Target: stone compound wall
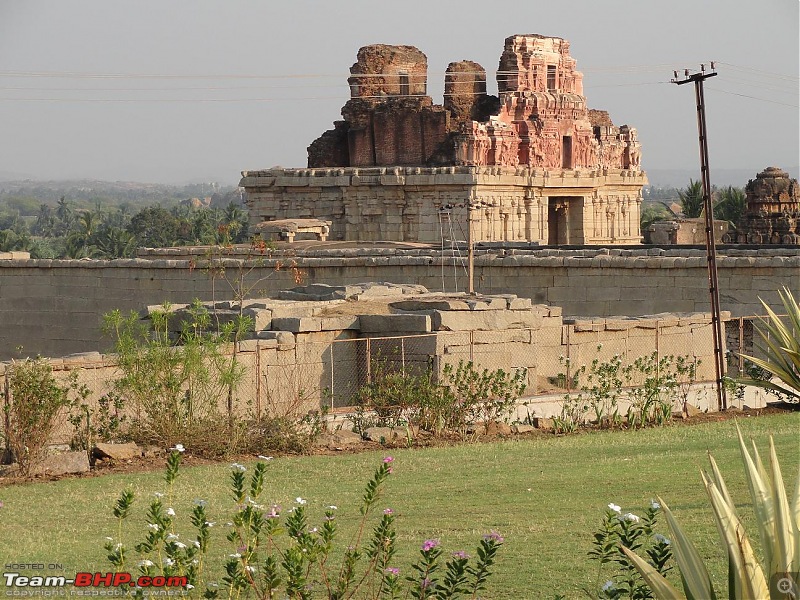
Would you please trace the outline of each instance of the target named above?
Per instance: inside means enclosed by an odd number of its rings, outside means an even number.
[[[529,300],[510,295],[481,296],[421,294],[412,289],[399,297],[395,288],[375,284],[348,296],[348,287],[340,286],[348,300],[306,301],[252,300],[245,309],[256,318],[254,338],[239,342],[239,358],[245,371],[233,410],[240,414],[301,415],[324,406],[339,408],[353,405],[353,394],[372,377],[371,370],[382,361],[422,371],[430,366],[438,374],[446,364],[456,365],[461,361],[473,361],[479,369],[524,370],[528,398],[547,393],[563,393],[572,368],[621,355],[624,365],[649,354],[687,356],[698,364],[697,382],[714,380],[712,331],[707,314],[668,314],[634,318],[564,319],[559,308],[532,304]],[[91,389],[90,405],[112,389],[113,381],[118,375],[113,356],[94,352],[51,360],[56,376],[65,378],[71,370],[79,370],[79,381]],[[58,431],[54,443],[67,443],[73,432],[66,422]],[[6,379],[8,364],[0,363],[0,380]]]
[[[16,347],[22,345],[25,354],[51,356],[108,349],[111,341],[101,336],[102,315],[114,309],[138,311],[150,304],[190,302],[193,298],[212,299],[212,284],[201,264],[206,249],[179,248],[152,252],[148,258],[108,261],[0,259],[0,360],[17,357]],[[479,250],[476,258],[475,285],[480,292],[513,294],[562,308],[565,315],[601,316],[654,314],[665,312],[705,312],[709,306],[705,256],[702,250],[620,249],[578,250]],[[346,284],[373,281],[422,284],[430,290],[466,290],[464,252],[438,252],[428,249],[373,248],[279,253],[264,261],[247,274],[255,295],[296,286],[298,277],[309,283]],[[777,290],[785,285],[797,293],[800,289],[800,250],[780,249],[746,250],[720,249],[718,258],[721,307],[738,317],[763,313],[759,296],[774,306],[778,304]],[[216,299],[231,298],[227,282],[216,281]],[[228,277],[235,277],[235,260],[228,269]]]

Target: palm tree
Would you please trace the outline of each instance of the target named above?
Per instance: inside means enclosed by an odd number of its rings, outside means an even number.
[[[688,218],[697,218],[701,216],[703,208],[703,189],[701,181],[694,181],[690,179],[689,185],[684,189],[678,192],[683,210],[684,215]]]
[[[735,225],[739,222],[746,209],[747,204],[744,190],[740,188],[736,188],[729,186],[719,193],[719,199],[714,208],[715,218],[728,221]]]

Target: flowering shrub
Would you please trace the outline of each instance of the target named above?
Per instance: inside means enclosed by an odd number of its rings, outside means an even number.
[[[155,494],[146,513],[147,527],[143,539],[131,547],[122,541],[122,522],[130,516],[134,500],[132,490],[123,491],[112,510],[119,524],[116,538],[107,538],[108,561],[119,571],[135,565],[141,575],[186,576],[186,590],[190,596],[198,594],[205,598],[240,597],[307,599],[384,598],[444,599],[464,597],[477,598],[485,589],[498,551],[504,540],[497,532],[491,532],[479,542],[474,560],[464,552],[456,552],[445,558],[439,539],[429,539],[422,544],[419,557],[404,578],[395,561],[396,546],[395,513],[389,508],[380,510],[369,534],[368,524],[381,498],[382,486],[393,471],[394,458],[383,459],[366,486],[359,510],[361,516],[356,533],[341,553],[332,552],[338,531],[336,505],[327,506],[320,524],[312,527],[307,510],[308,500],[298,496],[290,509],[262,501],[268,458],[258,461],[248,479],[246,466],[237,463],[231,464],[230,485],[235,506],[226,536],[230,549],[224,562],[223,573],[215,573],[211,565],[216,555],[210,552],[211,530],[219,521],[210,517],[205,500],[195,500],[190,520],[194,533],[190,536],[178,534],[176,511],[172,507],[183,447],[176,444],[168,457],[165,475],[168,492]]]
[[[641,517],[631,512],[623,513],[620,506],[610,503],[605,513],[599,529],[593,534],[593,548],[588,554],[591,559],[599,562],[597,581],[598,587],[602,578],[604,565],[609,565],[614,569],[609,578],[602,586],[597,596],[602,599],[615,600],[626,598],[633,600],[652,598],[650,590],[623,548],[633,551],[643,552],[647,556],[652,567],[662,575],[670,571],[672,554],[670,539],[654,532],[661,507],[658,502],[652,501]]]

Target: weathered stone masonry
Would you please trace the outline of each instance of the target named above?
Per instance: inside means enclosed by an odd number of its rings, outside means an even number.
[[[246,190],[252,228],[264,220],[317,218],[332,222],[331,239],[438,242],[441,238],[439,222],[443,217],[470,229],[475,241],[526,241],[544,244],[636,244],[642,241],[639,222],[642,186],[648,182],[640,166],[641,150],[635,128],[614,126],[607,112],[588,109],[582,86],[582,76],[569,52],[569,42],[560,38],[532,34],[507,37],[497,73],[499,96],[487,95],[485,69],[472,61],[453,62],[447,67],[444,105],[436,105],[427,94],[427,57],[415,47],[379,45],[361,47],[348,79],[352,95],[342,109],[343,119],[309,146],[308,169],[280,169],[244,172],[241,184]],[[466,206],[474,207],[469,218]]]
[[[111,261],[45,260],[0,260],[0,360],[17,356],[15,347],[22,344],[26,354],[52,356],[109,348],[110,341],[101,337],[102,314],[117,308],[128,311],[163,302],[190,302],[193,298],[211,299],[211,285],[207,274],[195,267],[206,253],[206,249],[179,248],[151,251],[151,259],[142,258]],[[706,312],[709,305],[705,259],[703,250],[617,249],[479,251],[476,260],[476,288],[483,293],[513,293],[534,301],[562,307],[565,315],[601,316],[654,314],[665,312]],[[252,279],[266,277],[256,290],[288,289],[296,285],[294,273],[286,267],[294,261],[308,282],[340,284],[380,281],[421,284],[431,290],[441,290],[443,273],[447,291],[466,289],[464,269],[456,268],[457,280],[453,279],[453,264],[462,265],[460,258],[428,249],[409,250],[387,249],[336,249],[277,254],[251,272]],[[774,305],[778,304],[777,290],[784,286],[800,293],[800,250],[780,249],[745,250],[721,249],[718,260],[721,307],[738,317],[762,313],[759,297]],[[217,285],[217,298],[224,294]]]

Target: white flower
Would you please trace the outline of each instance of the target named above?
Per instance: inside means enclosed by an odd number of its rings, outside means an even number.
[[[315,533],[319,530],[318,529],[317,527],[313,527],[310,531],[310,533]]]
[[[176,514],[173,508],[171,507],[170,507],[166,509],[165,514],[169,516],[173,516],[173,518]]]
[[[239,463],[232,463],[231,466],[232,469],[239,472],[245,472],[247,468],[243,465]]]
[[[306,500],[301,497],[297,497],[295,500],[296,503],[301,505],[305,505],[307,502],[307,500]]]
[[[655,500],[651,500],[651,507],[653,510],[657,510],[661,509],[661,507],[660,503]]]
[[[164,495],[164,494],[159,492],[155,492],[154,491],[153,496],[159,499],[163,497]]]
[[[268,461],[273,460],[274,457],[270,456],[258,455],[258,458],[263,460]]]
[[[202,499],[196,498],[193,502],[195,506],[205,507],[207,503],[206,501]]]
[[[621,515],[620,519],[633,522],[638,523],[640,520],[638,516],[634,514],[629,512],[624,514],[625,515]]]
[[[232,553],[234,554],[229,554],[229,557],[232,558],[237,559],[241,558],[241,554],[239,553]]]
[[[179,535],[171,533],[172,534],[168,534],[165,539],[168,542],[178,540],[179,536]]]
[[[113,538],[111,537],[106,537],[104,538],[108,541],[113,541]]]
[[[256,572],[256,568],[253,566],[248,565],[248,566],[245,567],[245,571],[246,570],[251,573],[255,573]]]
[[[338,508],[338,507],[334,505],[330,505],[326,507],[331,510],[337,510]]]
[[[185,449],[183,445],[181,444],[177,444],[169,450],[173,450],[178,452],[181,453],[185,452]]]
[[[123,544],[122,543],[118,543],[113,547],[117,550],[121,550],[119,549],[123,548]]]
[[[160,525],[153,523],[148,523],[148,528],[153,531],[159,531],[160,529]]]
[[[196,540],[193,543],[194,546],[199,549],[201,546],[200,542]]]
[[[179,542],[175,542],[175,546],[180,549],[184,549],[187,547],[186,544],[183,543],[178,541]]]
[[[163,562],[164,565],[169,566],[173,566],[175,563],[176,562],[172,559],[168,557],[165,557],[162,562]]]
[[[206,521],[205,521],[204,525],[208,527],[212,527],[214,526],[216,522]]]
[[[192,584],[188,584],[188,582],[185,586],[186,589],[189,590],[194,589],[194,586]]]
[[[615,585],[614,581],[610,580],[607,580],[602,587],[602,591],[607,592],[608,592],[615,589]]]
[[[146,559],[138,562],[137,566],[140,567],[150,567],[154,565],[155,564],[151,561]]]
[[[671,543],[669,539],[662,535],[657,533],[654,536],[655,541],[662,544],[666,545],[670,545],[670,543]]]
[[[620,513],[621,511],[621,507],[613,503],[609,503],[608,506],[609,509],[617,513]]]

